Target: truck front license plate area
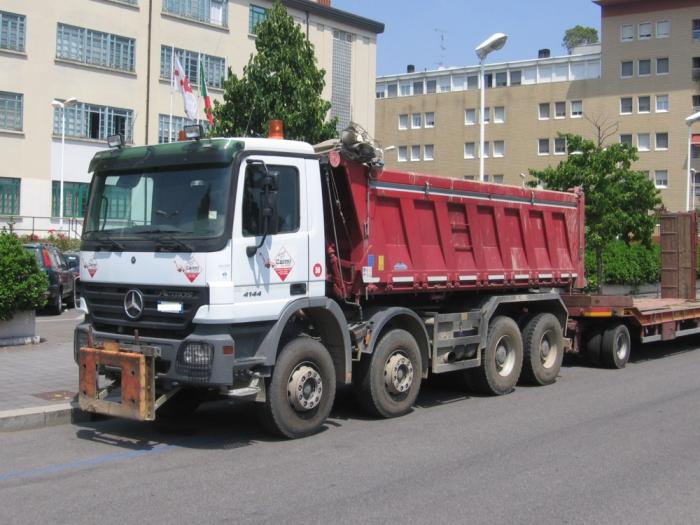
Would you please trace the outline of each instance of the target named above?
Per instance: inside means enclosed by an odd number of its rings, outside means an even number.
[[[151,349],[142,347],[140,352],[122,349],[116,342],[105,342],[101,348],[85,347],[79,349],[79,405],[82,410],[89,412],[143,421],[151,421],[155,419],[156,404],[155,399],[155,356]],[[100,390],[98,383],[100,367],[116,368],[120,370],[120,381]],[[120,393],[120,401],[112,393]],[[107,399],[108,396],[116,399]]]

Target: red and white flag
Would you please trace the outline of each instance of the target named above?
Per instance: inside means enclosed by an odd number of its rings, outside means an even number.
[[[175,55],[172,76],[173,74],[173,87],[179,91],[182,94],[184,103],[184,109],[187,117],[193,120],[196,118],[198,109],[198,101],[193,91],[189,80],[177,56]]]

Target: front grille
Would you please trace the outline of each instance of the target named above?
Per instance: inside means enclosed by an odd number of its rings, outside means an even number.
[[[127,333],[137,328],[141,336],[148,337],[183,338],[192,331],[192,320],[199,307],[208,303],[209,299],[208,287],[198,287],[142,286],[104,283],[83,283],[81,292],[86,301],[91,316],[96,328],[100,330],[121,333]],[[139,289],[143,295],[144,301],[143,313],[139,319],[133,320],[127,317],[124,308],[125,293],[133,289]],[[183,302],[183,313],[158,312],[158,301]]]

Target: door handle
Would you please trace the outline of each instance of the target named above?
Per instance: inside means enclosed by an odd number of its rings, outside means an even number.
[[[302,295],[306,294],[307,286],[306,288],[306,283],[295,283],[290,285],[290,295]]]

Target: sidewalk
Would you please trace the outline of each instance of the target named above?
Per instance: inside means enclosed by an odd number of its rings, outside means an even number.
[[[78,371],[73,359],[73,345],[72,340],[73,328],[83,317],[82,312],[74,309],[63,312],[62,316],[47,316],[41,315],[37,317],[37,333],[44,341],[38,344],[0,348],[0,431],[18,430],[68,422],[77,414],[71,402],[77,392],[78,378]]]

